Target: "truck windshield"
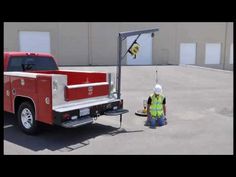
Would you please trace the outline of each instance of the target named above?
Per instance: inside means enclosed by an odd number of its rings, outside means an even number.
[[[9,61],[8,69],[6,70],[11,71],[18,71],[35,70],[58,70],[58,68],[53,58],[51,57],[35,57],[27,56],[25,57],[11,57]]]

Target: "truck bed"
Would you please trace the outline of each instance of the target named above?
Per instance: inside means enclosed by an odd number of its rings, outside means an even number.
[[[60,70],[54,70],[52,71],[31,71],[31,73],[35,73],[50,74],[55,74],[66,75],[67,77],[67,85],[87,84],[88,83],[106,82],[107,77],[107,73],[103,72],[99,72],[83,71],[84,72],[78,71]]]
[[[84,99],[88,98],[104,96],[108,96],[109,94],[109,83],[108,74],[103,72],[98,72],[82,71],[84,72],[76,71],[56,70],[52,71],[31,71],[31,73],[47,74],[56,75],[62,75],[66,76],[65,95],[65,101],[70,101]]]

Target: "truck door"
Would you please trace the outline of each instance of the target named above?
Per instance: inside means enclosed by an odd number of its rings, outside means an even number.
[[[11,89],[11,85],[10,76],[5,76],[4,74],[4,111],[11,112],[12,112],[12,98]]]

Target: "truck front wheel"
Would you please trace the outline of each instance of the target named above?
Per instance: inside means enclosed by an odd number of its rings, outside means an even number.
[[[22,102],[18,109],[17,116],[18,120],[18,124],[21,130],[27,134],[31,134],[31,135],[36,133],[37,131],[37,123],[35,119],[35,112],[34,108],[31,103],[27,102]]]

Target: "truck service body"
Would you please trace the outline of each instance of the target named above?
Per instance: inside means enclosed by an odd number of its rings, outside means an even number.
[[[123,109],[123,99],[118,99],[114,90],[114,81],[111,73],[101,72],[59,70],[53,56],[49,54],[39,53],[17,52],[4,52],[4,111],[12,113],[17,116],[19,125],[25,133],[36,133],[37,122],[42,122],[48,124],[62,126],[68,128],[76,127],[87,124],[92,123],[96,117],[110,112],[115,114],[113,115],[120,115],[129,111]]]

